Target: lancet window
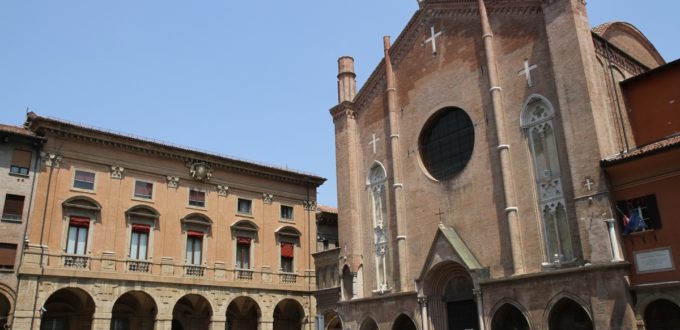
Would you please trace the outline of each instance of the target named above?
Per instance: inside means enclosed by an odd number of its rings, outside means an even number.
[[[551,105],[543,97],[534,96],[529,101],[522,112],[521,125],[525,130],[531,154],[539,205],[543,228],[543,234],[546,258],[548,263],[557,264],[573,260],[574,256],[562,185],[561,174],[554,127],[554,112]]]
[[[388,248],[387,215],[386,184],[386,174],[382,165],[376,162],[371,168],[369,172],[369,184],[371,196],[372,214],[372,221],[374,237],[374,251],[376,279],[376,292],[383,293],[390,290],[389,279],[388,254],[389,246]]]

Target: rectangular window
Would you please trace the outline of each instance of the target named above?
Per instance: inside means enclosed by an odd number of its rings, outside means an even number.
[[[190,188],[189,197],[189,206],[205,207],[205,193],[206,192],[197,190],[191,189]]]
[[[25,197],[23,196],[7,194],[5,200],[5,202],[2,214],[2,220],[15,221],[21,221],[23,212],[24,201]]]
[[[27,150],[15,149],[12,156],[12,160],[10,168],[10,173],[24,175],[28,175],[32,156],[32,152]]]
[[[293,218],[293,207],[284,205],[281,205],[281,208],[280,213],[281,219],[292,220]]]
[[[74,216],[70,216],[69,226],[67,239],[66,254],[75,254],[82,255],[86,254],[87,239],[88,235],[90,220],[89,218]]]
[[[243,199],[239,198],[238,200],[237,209],[238,213],[247,214],[251,214],[252,210],[252,202],[251,200]]]
[[[236,268],[243,269],[250,269],[250,253],[251,239],[246,237],[237,237],[236,262]]]
[[[192,265],[201,265],[202,259],[202,245],[203,237],[204,233],[196,231],[188,231],[187,234],[186,259],[187,264]]]
[[[149,182],[141,181],[135,181],[134,193],[134,197],[148,199],[152,199],[153,193],[153,183]]]
[[[619,223],[622,234],[627,235],[631,233],[636,232],[653,229],[660,229],[662,225],[655,195],[649,195],[641,197],[630,199],[629,200],[617,201],[617,211],[619,215]]]
[[[286,272],[293,273],[294,249],[294,243],[281,242],[281,271]]]
[[[130,254],[130,258],[138,260],[147,260],[148,241],[150,229],[150,225],[133,224],[131,233]]]
[[[14,269],[15,262],[16,256],[17,245],[15,244],[4,243],[0,243],[0,269]]]
[[[89,172],[80,170],[76,170],[74,180],[73,187],[75,188],[89,190],[94,190],[95,174],[94,172]]]

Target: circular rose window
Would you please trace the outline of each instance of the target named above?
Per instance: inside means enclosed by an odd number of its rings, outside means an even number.
[[[419,137],[419,147],[421,160],[424,166],[431,176],[440,181],[451,179],[465,168],[471,157],[474,144],[474,129],[472,121],[465,111],[459,108],[453,107],[448,107],[440,110],[433,115],[426,123]]]

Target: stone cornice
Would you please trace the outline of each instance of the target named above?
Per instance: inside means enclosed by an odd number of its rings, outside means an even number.
[[[72,140],[101,145],[107,147],[185,162],[202,161],[208,163],[216,169],[264,178],[272,180],[302,185],[320,186],[326,179],[321,177],[266,166],[198,151],[163,144],[155,142],[98,130],[39,116],[33,114],[29,114],[26,125],[32,130],[41,135],[53,135]]]
[[[341,103],[330,109],[330,112],[334,122],[340,119],[345,118],[354,118],[355,114],[354,107],[354,103],[346,101]]]

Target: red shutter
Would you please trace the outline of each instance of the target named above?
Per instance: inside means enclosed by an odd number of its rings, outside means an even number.
[[[0,243],[0,264],[1,268],[13,268],[15,263],[17,246],[16,244]]]
[[[205,235],[204,234],[203,232],[195,231],[187,231],[187,237],[194,237],[201,238]]]
[[[12,165],[19,167],[26,168],[30,168],[30,167],[32,152],[30,151],[23,150],[19,149],[15,149],[13,153],[12,160]]]
[[[5,203],[3,211],[3,214],[18,216],[19,220],[21,217],[23,212],[24,196],[20,196],[7,194],[6,196]]]
[[[70,219],[70,224],[71,226],[84,227],[89,227],[90,221],[90,219],[85,217],[73,216],[71,216]]]
[[[288,243],[282,242],[281,245],[281,257],[286,257],[293,258],[294,256],[294,246],[292,243]]]
[[[250,245],[251,241],[251,238],[243,237],[237,237],[237,243],[242,244],[246,244]]]
[[[135,232],[147,233],[150,231],[150,227],[149,225],[139,224],[132,224],[132,231]]]

